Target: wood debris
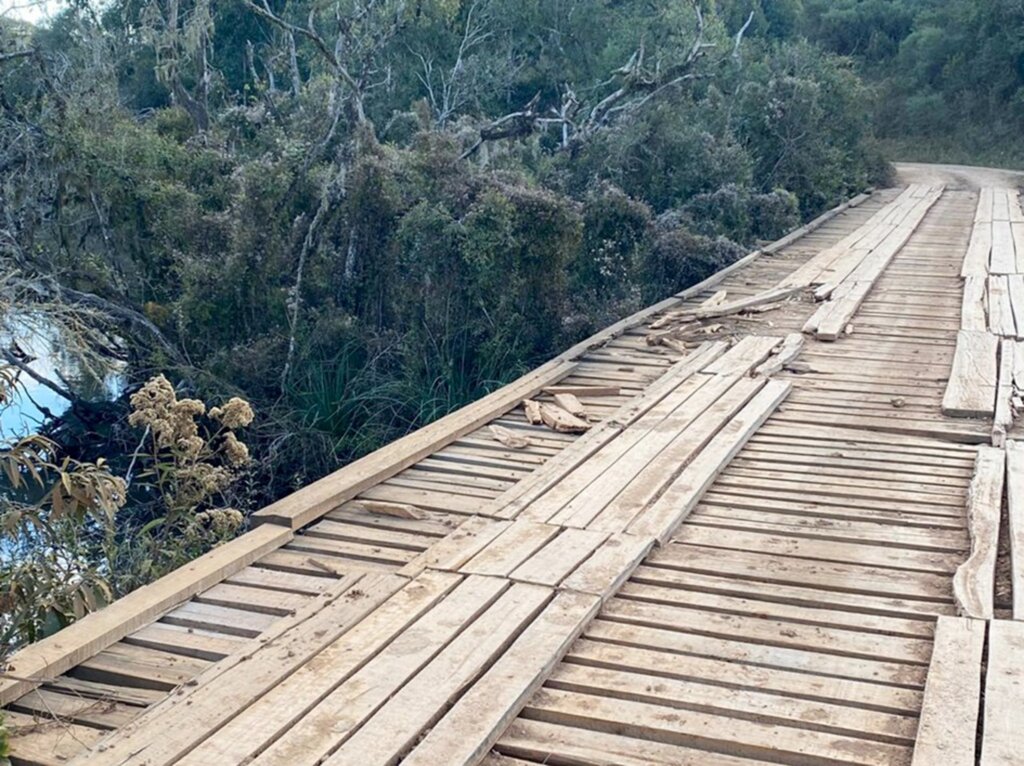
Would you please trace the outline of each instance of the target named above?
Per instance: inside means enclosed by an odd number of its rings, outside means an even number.
[[[583,420],[557,405],[542,402],[540,409],[544,424],[556,431],[563,433],[581,433],[590,429],[591,424]]]
[[[360,499],[356,501],[356,505],[366,512],[406,519],[422,519],[426,518],[426,514],[418,508],[409,504],[365,499]]]
[[[523,402],[525,416],[528,422],[533,425],[539,425],[544,422],[541,411],[541,404],[531,399],[525,399]]]
[[[799,333],[790,333],[774,351],[772,356],[753,371],[753,377],[767,377],[778,373],[798,357],[804,345],[804,336]]]
[[[563,409],[574,415],[583,419],[587,419],[588,414],[583,404],[575,395],[571,394],[559,393],[554,396],[555,403]]]
[[[509,429],[499,425],[489,425],[489,430],[496,440],[503,445],[515,449],[523,449],[529,446],[530,442],[527,437],[515,434]]]

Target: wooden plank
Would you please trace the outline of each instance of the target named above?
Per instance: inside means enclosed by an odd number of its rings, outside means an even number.
[[[123,641],[129,644],[162,650],[213,661],[219,660],[244,646],[247,642],[241,638],[211,631],[156,622],[130,634]]]
[[[989,261],[992,244],[992,233],[991,222],[976,222],[973,229],[961,271],[961,277],[986,277],[989,272]]]
[[[752,373],[754,377],[769,377],[779,372],[791,362],[796,360],[803,348],[804,342],[804,336],[800,333],[790,333],[784,339],[782,344],[771,357],[757,367]]]
[[[383,603],[392,604],[384,612],[418,608],[423,598],[435,598],[453,583],[450,579],[424,580],[419,590],[400,591],[409,581],[393,575],[354,577],[321,598],[318,611],[308,606],[309,613],[298,615],[288,631],[283,624],[278,633],[212,666],[192,684],[165,698],[133,722],[105,740],[102,749],[90,753],[80,761],[81,766],[154,766],[175,764],[209,735],[318,654]]]
[[[927,667],[922,665],[884,661],[879,659],[828,653],[806,648],[765,644],[747,637],[742,640],[727,630],[724,634],[704,635],[700,633],[597,619],[587,627],[587,637],[597,640],[644,648],[670,654],[694,655],[791,671],[810,673],[840,681],[870,679],[874,682],[911,688],[923,688]],[[776,626],[776,630],[787,631],[786,627]],[[699,624],[702,613],[696,616]]]
[[[996,188],[993,190],[992,203],[992,219],[993,223],[1006,222],[1010,220],[1009,202],[1008,197],[1012,194],[1017,194],[1014,190],[1003,188]]]
[[[792,386],[788,381],[772,380],[734,417],[726,425],[668,487],[655,503],[641,513],[627,528],[634,535],[653,536],[663,544],[690,513],[719,474],[790,392]]]
[[[560,660],[571,644],[597,611],[600,599],[584,594],[562,591],[519,637],[502,657],[475,683],[402,762],[404,766],[473,766],[488,752],[526,702]]]
[[[597,548],[608,538],[608,533],[576,529],[566,529],[516,568],[509,576],[514,580],[554,587],[558,584],[594,553]]]
[[[1003,339],[1000,343],[998,380],[996,394],[995,412],[993,421],[991,443],[993,447],[1002,448],[1005,444],[1007,433],[1013,425],[1012,399],[1014,394],[1013,382],[1015,366],[1015,353],[1016,341],[1009,339]]]
[[[729,352],[702,369],[703,373],[722,376],[737,375],[745,375],[762,363],[766,359],[784,342],[785,338],[774,336],[748,335],[741,339]]]
[[[422,671],[398,692],[325,762],[323,766],[389,766],[395,763],[411,748],[422,733],[431,727],[460,696],[501,654],[509,644],[541,610],[551,595],[550,589],[526,584],[513,584],[490,609],[452,642]]]
[[[560,530],[557,526],[520,520],[514,522],[503,532],[459,569],[463,574],[482,574],[498,576],[507,576],[519,565],[554,538]]]
[[[736,757],[633,736],[624,736],[607,731],[581,727],[570,723],[562,725],[542,721],[520,718],[503,734],[497,745],[498,751],[530,759],[529,761],[513,760],[500,756],[501,760],[492,762],[485,760],[482,766],[534,766],[538,764],[566,763],[576,766],[605,766],[610,763],[619,766],[761,766],[769,762]]]
[[[1017,274],[1016,258],[1011,226],[1009,220],[993,221],[992,228],[992,247],[990,265],[990,274]]]
[[[465,579],[443,599],[400,633],[377,654],[269,743],[253,762],[262,766],[315,766],[335,750],[366,720],[437,654],[487,610],[508,586],[507,582],[498,578],[471,576]],[[325,666],[325,673],[334,671]]]
[[[990,417],[994,414],[997,379],[997,368],[998,340],[992,333],[962,330],[957,333],[956,350],[948,384],[942,402],[942,410],[944,414],[955,417]]]
[[[985,684],[983,730],[979,766],[1013,766],[1020,763],[1024,752],[1024,736],[1020,724],[1020,714],[1024,707],[1024,622],[995,620],[989,624],[988,652]]]
[[[1007,287],[1018,340],[1024,336],[1024,274],[1007,275]]]
[[[940,616],[937,622],[935,642],[926,685],[912,766],[972,766],[975,762],[975,747],[981,688],[981,663],[984,644],[985,626],[983,622],[958,617]]]
[[[953,580],[954,597],[963,616],[981,619],[992,619],[994,607],[994,583],[1005,469],[1005,451],[983,445],[979,450],[967,500],[967,511],[971,542],[971,555],[956,571]]]
[[[826,732],[785,727],[746,718],[736,718],[695,711],[680,711],[668,705],[599,696],[545,688],[529,702],[527,717],[559,723],[573,722],[585,728],[625,734],[641,739],[666,741],[703,750],[720,751],[733,755],[784,763],[816,763],[849,766],[890,766],[909,763],[908,747]]]
[[[81,697],[61,691],[41,687],[30,692],[11,704],[10,709],[36,716],[42,719],[54,718],[61,721],[90,726],[101,729],[113,729],[125,725],[141,712],[142,708],[111,700],[100,700]]]
[[[639,511],[648,505],[691,459],[705,448],[718,431],[747,404],[764,385],[763,381],[744,378],[734,382],[734,378],[722,376],[714,379],[690,402],[660,424],[636,444],[622,454],[612,467],[606,470],[562,508],[550,521],[555,523],[610,532],[623,532]]]
[[[407,585],[311,658],[300,664],[286,678],[280,678],[255,700],[248,694],[247,706],[175,764],[194,766],[216,763],[241,763],[261,752],[295,726],[309,711],[368,663],[413,623],[436,606],[462,580],[458,576],[437,572],[425,572]],[[280,651],[269,653],[268,662],[272,667],[279,664]],[[250,662],[252,674],[261,666]]]
[[[961,330],[986,331],[988,326],[986,309],[987,301],[987,278],[983,276],[968,276],[964,283],[961,318]]]
[[[561,583],[561,589],[578,591],[600,597],[602,601],[607,601],[620,587],[643,560],[656,541],[651,537],[645,537],[631,534],[613,534],[596,550],[594,554]]]
[[[852,707],[822,699],[813,700],[728,684],[732,674],[728,672],[719,677],[710,679],[668,678],[661,672],[647,674],[630,669],[595,667],[564,662],[550,676],[547,687],[576,693],[637,701],[679,710],[684,716],[689,711],[730,717],[783,727],[894,742],[905,746],[913,744],[917,723],[917,715],[902,715]]]
[[[677,604],[667,605],[617,598],[605,605],[601,618],[623,623],[682,631],[687,630],[724,641],[750,642],[762,645],[824,653],[903,665],[925,665],[932,645],[927,639],[897,637],[851,631],[847,629],[797,623],[790,620],[771,619],[755,614],[745,615],[715,612],[705,608],[691,608]]]
[[[838,703],[852,707],[905,716],[916,716],[922,704],[922,692],[915,690],[882,686],[867,680],[847,680],[841,684],[826,676],[692,655],[667,655],[660,651],[633,646],[612,644],[580,638],[567,655],[568,661],[585,666],[604,667],[683,680],[714,681],[730,688],[747,689],[810,700]]]
[[[1006,443],[1007,483],[1006,488],[1010,568],[1011,574],[1012,616],[1014,620],[1024,620],[1024,444],[1015,440]]]
[[[477,516],[468,519],[449,535],[434,544],[399,570],[398,574],[410,577],[414,577],[426,569],[437,569],[451,571],[457,570],[508,528],[511,522],[494,520]]]
[[[979,193],[974,221],[976,223],[991,223],[993,220],[993,210],[995,189],[992,187],[983,187]]]
[[[44,682],[61,674],[159,617],[163,613],[247,566],[268,552],[276,549],[293,538],[290,530],[268,527],[255,529],[230,542],[220,546],[152,583],[134,591],[55,634],[17,652],[7,662],[5,677],[0,678],[0,706],[5,705]]]
[[[1013,239],[1017,262],[1017,273],[1024,273],[1024,221],[1011,223],[1011,232]]]
[[[989,328],[990,332],[1003,337],[1015,338],[1017,334],[1007,278],[1003,276],[991,276],[988,280],[988,294]]]

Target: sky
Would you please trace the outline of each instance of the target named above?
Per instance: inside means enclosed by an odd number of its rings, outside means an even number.
[[[30,22],[35,24],[45,20],[55,14],[62,6],[61,0],[0,0],[0,17]]]

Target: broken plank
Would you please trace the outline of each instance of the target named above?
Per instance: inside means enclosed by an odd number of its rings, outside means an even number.
[[[991,447],[981,446],[978,450],[974,473],[968,494],[967,507],[968,522],[971,539],[971,555],[956,571],[953,580],[954,595],[961,615],[981,619],[992,619],[994,607],[994,586],[998,539],[1005,470],[1005,451]]]

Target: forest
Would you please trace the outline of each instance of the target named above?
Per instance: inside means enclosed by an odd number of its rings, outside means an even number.
[[[252,511],[503,384],[606,324],[685,288],[864,188],[889,183],[891,158],[1018,165],[1024,160],[1024,8],[1018,0],[368,0],[67,0],[47,23],[34,24],[0,13],[0,381],[2,487],[0,499],[0,655],[45,635],[237,534]]]

